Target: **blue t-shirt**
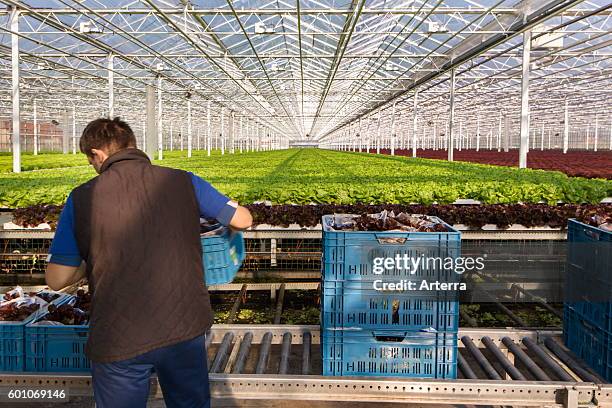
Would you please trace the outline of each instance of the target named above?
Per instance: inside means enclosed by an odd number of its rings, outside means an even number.
[[[75,234],[74,223],[74,215],[72,195],[70,194],[68,197],[58,223],[55,235],[51,245],[50,251],[49,262],[62,265],[71,266],[79,266],[82,261],[78,248]],[[236,210],[235,206],[229,204],[230,200],[228,197],[222,194],[206,181],[190,172],[191,177],[199,207],[201,217],[206,218],[214,218],[224,225],[228,226]]]

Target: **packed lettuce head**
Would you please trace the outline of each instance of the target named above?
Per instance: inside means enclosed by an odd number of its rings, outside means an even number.
[[[409,214],[402,212],[396,215],[393,211],[388,212],[386,210],[376,214],[352,215],[333,215],[334,222],[331,226],[334,230],[349,231],[390,231],[413,232],[448,232],[447,226],[438,218],[419,214]]]

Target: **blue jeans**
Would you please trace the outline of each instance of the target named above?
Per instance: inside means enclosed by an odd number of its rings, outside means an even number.
[[[150,377],[154,368],[163,393],[165,403],[168,408],[210,408],[210,397],[204,335],[193,339],[154,350],[127,360],[109,363],[92,363],[92,371],[94,395],[97,408],[146,408],[150,385]]]

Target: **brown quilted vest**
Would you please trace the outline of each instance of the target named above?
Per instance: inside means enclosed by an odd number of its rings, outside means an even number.
[[[74,203],[75,233],[80,252],[86,263],[90,290],[93,291],[89,337],[86,348],[87,357],[96,362],[109,362],[127,359],[160,347],[174,344],[203,334],[212,324],[212,312],[208,292],[204,284],[199,227],[199,209],[190,175],[183,171],[152,165],[144,152],[132,148],[116,152],[103,163],[100,175],[75,189],[72,194]]]

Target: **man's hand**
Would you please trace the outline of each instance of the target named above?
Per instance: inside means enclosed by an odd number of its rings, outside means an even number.
[[[253,220],[249,210],[247,208],[237,205],[236,210],[230,222],[230,227],[239,230],[244,230],[248,228],[252,225]]]
[[[51,263],[48,264],[45,275],[45,279],[48,286],[53,290],[58,290],[77,282],[85,277],[86,274],[85,269],[85,263],[83,262],[79,267],[69,266]]]

